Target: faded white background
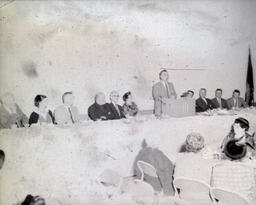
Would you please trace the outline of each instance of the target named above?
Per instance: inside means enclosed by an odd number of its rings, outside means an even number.
[[[252,51],[252,59],[255,70],[256,66],[256,1],[242,0],[208,1],[204,0],[182,1],[28,1],[16,0],[0,9],[0,94],[6,91],[12,91],[18,103],[28,115],[33,109],[33,100],[36,94],[46,94],[52,106],[58,106],[61,102],[61,93],[72,90],[76,97],[76,103],[82,113],[86,113],[89,105],[93,102],[93,98],[96,92],[103,91],[108,95],[112,89],[116,89],[122,94],[127,91],[131,91],[141,109],[152,109],[151,86],[157,81],[160,68],[177,69],[169,71],[171,80],[174,84],[179,95],[187,89],[194,89],[197,98],[199,87],[205,87],[209,90],[208,97],[213,97],[216,87],[224,88],[224,97],[230,97],[232,91],[235,87],[241,90],[241,95],[244,96],[249,44]],[[203,69],[201,70],[178,70],[180,69]],[[7,2],[1,1],[1,5]]]

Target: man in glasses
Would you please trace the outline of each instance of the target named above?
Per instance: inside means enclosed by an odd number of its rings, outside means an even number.
[[[108,114],[108,119],[113,120],[118,119],[125,118],[124,112],[122,106],[121,107],[118,103],[119,97],[119,95],[117,91],[112,91],[110,94],[110,100],[111,102],[107,104],[108,110],[109,116]]]

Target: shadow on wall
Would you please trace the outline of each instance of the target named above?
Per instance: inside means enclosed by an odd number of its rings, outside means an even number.
[[[37,70],[37,65],[32,61],[28,61],[24,63],[23,62],[22,69],[24,74],[29,78],[37,78],[39,76]]]

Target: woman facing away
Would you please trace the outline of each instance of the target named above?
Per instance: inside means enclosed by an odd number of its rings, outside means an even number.
[[[243,158],[245,156],[249,158],[256,156],[256,150],[254,134],[252,135],[248,134],[247,132],[249,129],[249,121],[244,118],[240,117],[236,119],[232,125],[229,133],[224,139],[221,145],[221,148],[223,152],[224,152],[226,156],[234,160]]]
[[[31,114],[29,120],[29,126],[31,126],[33,124],[41,123],[39,124],[46,123],[55,123],[54,115],[53,115],[52,111],[47,108],[48,106],[48,101],[46,96],[44,95],[37,95],[34,100],[34,104],[36,108]]]
[[[133,101],[131,92],[128,92],[123,95],[124,106],[123,104],[124,114],[127,116],[136,116],[138,112],[138,108],[134,101]]]

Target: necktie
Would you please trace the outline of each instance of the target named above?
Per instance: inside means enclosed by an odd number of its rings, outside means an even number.
[[[170,98],[169,89],[168,83],[166,82],[165,81],[165,85],[167,93],[167,97]]]
[[[74,121],[70,107],[68,108],[70,116],[72,123],[74,123]]]
[[[114,105],[116,109],[119,116],[120,116],[120,112],[118,106],[119,105],[114,104],[116,105]]]
[[[235,103],[234,102],[235,107],[238,107],[238,103],[237,99],[234,99]]]
[[[218,98],[219,107],[222,108],[221,99]]]

